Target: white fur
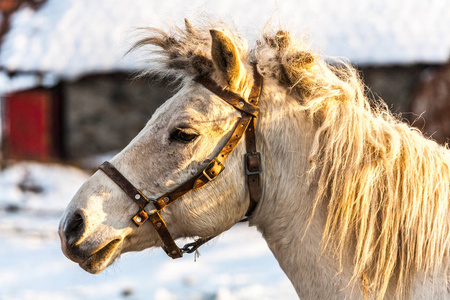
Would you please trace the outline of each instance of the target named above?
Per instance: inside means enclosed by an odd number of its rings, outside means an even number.
[[[310,156],[319,125],[306,111],[295,97],[273,77],[267,75],[264,79],[264,88],[260,101],[261,113],[256,123],[257,133],[257,146],[262,155],[261,198],[249,224],[261,231],[271,250],[302,299],[360,299],[365,296],[361,284],[349,285],[353,274],[352,252],[343,258],[342,265],[328,252],[322,253],[322,236],[327,218],[326,202],[321,202],[313,215],[314,200],[318,186],[310,177]],[[121,173],[149,197],[157,197],[177,187],[206,165],[221,149],[231,133],[240,115],[238,111],[198,84],[193,83],[188,76],[180,90],[160,108],[137,137],[111,161]],[[162,245],[158,236],[150,223],[138,228],[129,220],[138,210],[137,205],[111,180],[99,170],[83,185],[68,207],[61,221],[61,235],[67,218],[77,209],[83,209],[86,216],[86,230],[78,245],[85,254],[92,253],[115,239],[121,240],[114,254],[95,265],[86,266],[81,259],[74,259],[68,251],[63,238],[63,251],[88,271],[94,273],[100,272],[122,253]],[[243,160],[245,145],[241,142],[226,161],[224,171],[215,181],[196,191],[189,193],[164,210],[161,214],[174,238],[217,235],[228,229],[244,216],[249,203]],[[418,274],[409,286],[411,299],[437,299],[450,298],[447,286],[448,275],[445,270],[438,274],[426,277]],[[201,134],[194,142],[187,144],[170,141],[169,136],[173,128],[187,125],[198,130]],[[395,297],[395,285],[389,285],[385,296],[386,300]],[[243,62],[247,70],[251,70],[249,62]]]

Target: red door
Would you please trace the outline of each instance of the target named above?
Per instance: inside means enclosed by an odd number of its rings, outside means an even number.
[[[55,93],[48,89],[42,88],[36,88],[31,90],[22,91],[10,94],[5,97],[5,146],[5,157],[15,159],[27,159],[46,160],[59,158],[60,152],[60,137],[59,139],[60,126],[59,121],[60,113]]]

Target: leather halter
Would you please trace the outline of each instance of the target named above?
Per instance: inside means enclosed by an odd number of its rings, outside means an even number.
[[[216,178],[223,170],[225,160],[238,144],[242,137],[246,133],[246,146],[247,152],[244,156],[245,171],[249,188],[250,202],[246,217],[250,216],[256,206],[260,196],[259,175],[262,171],[260,153],[256,151],[255,119],[260,111],[257,106],[262,88],[262,77],[257,71],[256,64],[253,64],[253,73],[254,81],[248,101],[234,93],[221,87],[209,77],[198,76],[193,80],[200,84],[243,113],[238,121],[233,133],[217,156],[210,161],[208,165],[191,178],[173,190],[155,199],[149,199],[120,173],[111,163],[105,162],[98,167],[109,177],[139,206],[139,210],[131,219],[138,228],[149,219],[164,243],[163,249],[172,259],[182,257],[183,253],[193,253],[198,247],[215,237],[201,238],[192,243],[185,245],[181,250],[176,244],[160,214],[163,209],[188,193],[202,187]],[[145,211],[145,206],[151,202],[155,205],[156,211],[150,214]]]

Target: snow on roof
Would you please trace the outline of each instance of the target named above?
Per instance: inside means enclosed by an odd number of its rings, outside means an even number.
[[[143,66],[135,54],[124,56],[136,36],[135,28],[149,25],[161,27],[174,22],[182,26],[184,16],[194,20],[199,11],[230,21],[247,37],[256,38],[268,20],[272,18],[272,23],[300,34],[306,31],[310,36],[315,48],[328,55],[346,57],[353,63],[369,65],[381,64],[442,63],[450,57],[450,2],[446,0],[368,0],[364,1],[356,0],[289,0],[279,1],[233,0],[223,1],[193,0],[189,1],[179,0],[166,1],[154,0],[49,0],[37,12],[25,7],[13,16],[10,32],[6,36],[0,52],[0,66],[11,71],[48,72],[61,77],[72,78],[88,73],[121,70],[135,70]]]

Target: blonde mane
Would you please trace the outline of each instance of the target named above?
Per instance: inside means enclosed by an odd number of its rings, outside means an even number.
[[[247,43],[233,30],[222,24],[208,24],[201,28],[194,28],[188,21],[185,28],[176,28],[170,33],[150,28],[151,36],[137,43],[137,47],[151,45],[159,47],[160,61],[166,68],[156,68],[152,71],[164,76],[172,74],[180,79],[183,75],[211,74],[215,72],[209,53],[210,45],[209,28],[223,30],[234,42],[244,62],[257,61],[260,72],[266,77],[274,77],[298,99],[299,106],[306,111],[318,128],[311,154],[311,184],[317,184],[318,190],[314,203],[314,210],[324,203],[328,207],[325,229],[323,235],[323,250],[333,252],[341,263],[347,253],[351,253],[354,265],[353,281],[362,280],[365,290],[373,297],[383,299],[389,284],[396,284],[398,297],[406,296],[407,286],[415,272],[422,271],[429,275],[447,268],[450,248],[450,170],[450,153],[447,146],[443,147],[426,138],[417,130],[395,118],[381,102],[369,102],[356,70],[347,63],[330,63],[309,50],[302,39],[294,40],[286,31],[266,32],[253,51],[248,50]],[[397,280],[392,282],[394,275]]]
[[[315,198],[314,210],[324,201],[328,208],[327,219],[323,236],[323,247],[336,253],[341,264],[345,253],[349,251],[348,244],[354,247],[353,259],[354,265],[353,280],[362,279],[366,292],[382,299],[393,275],[397,275],[397,293],[406,297],[406,287],[415,269],[432,275],[446,266],[450,252],[449,212],[450,206],[450,153],[447,146],[443,147],[425,137],[416,129],[396,119],[382,102],[369,102],[364,93],[364,88],[355,69],[343,62],[334,66],[320,61],[303,63],[293,62],[290,57],[307,56],[304,49],[289,41],[286,33],[278,32],[270,41],[276,41],[278,37],[283,36],[283,48],[277,47],[277,57],[286,71],[280,73],[279,78],[283,83],[283,75],[288,74],[291,89],[298,95],[304,108],[319,125],[310,157],[312,162],[311,175],[314,180],[318,180],[318,192]]]

